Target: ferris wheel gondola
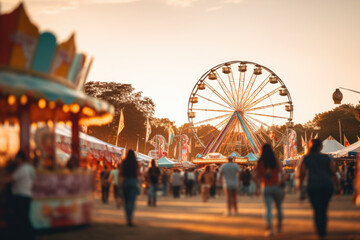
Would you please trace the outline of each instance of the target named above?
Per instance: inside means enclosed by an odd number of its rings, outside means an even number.
[[[191,128],[196,138],[205,149],[203,153],[214,152],[220,152],[224,154],[228,154],[234,151],[239,153],[243,156],[251,152],[258,153],[263,143],[272,141],[274,146],[278,145],[284,133],[277,130],[272,126],[287,123],[287,125],[292,125],[293,112],[294,108],[290,94],[286,86],[279,76],[269,69],[261,65],[252,62],[242,61],[232,61],[217,65],[206,72],[196,83],[190,95],[188,105],[188,117]],[[196,128],[202,125],[210,125],[218,129],[218,133],[214,135],[210,143],[204,143],[197,135]]]

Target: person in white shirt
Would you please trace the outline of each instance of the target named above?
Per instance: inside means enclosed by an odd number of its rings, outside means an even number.
[[[12,222],[10,222],[10,227],[14,235],[12,239],[35,239],[35,238],[29,215],[30,211],[30,206],[32,198],[32,190],[33,184],[35,180],[35,170],[33,166],[29,163],[27,158],[24,152],[21,149],[16,156],[17,168],[11,176],[0,179],[0,182],[12,182],[12,202],[14,214],[14,218]]]
[[[228,160],[229,162],[221,166],[220,171],[220,181],[222,181],[224,187],[223,188],[227,198],[227,211],[226,215],[229,216],[231,215],[231,211],[233,208],[234,212],[234,216],[238,214],[237,209],[237,194],[239,174],[241,171],[240,167],[237,164],[233,163],[233,158],[229,156]]]

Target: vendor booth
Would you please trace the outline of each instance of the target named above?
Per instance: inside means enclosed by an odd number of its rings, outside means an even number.
[[[331,136],[330,136],[322,142],[323,146],[321,153],[331,153],[342,149],[346,147],[344,146],[336,140]]]
[[[19,149],[23,150],[28,158],[32,158],[37,169],[36,178],[33,190],[33,201],[31,207],[31,220],[35,229],[44,229],[82,225],[90,222],[93,181],[92,171],[86,170],[87,162],[81,155],[79,130],[81,126],[100,125],[108,124],[112,121],[114,108],[106,102],[87,96],[82,90],[92,62],[84,53],[77,53],[74,34],[66,42],[59,43],[54,35],[49,32],[39,32],[38,27],[31,22],[25,10],[24,5],[20,5],[10,13],[0,15],[0,120],[1,142],[5,144],[6,149],[2,149],[2,162],[0,162],[0,170],[2,171]],[[69,125],[71,140],[67,140],[67,146],[60,147],[61,154],[71,154],[76,159],[72,169],[65,168],[56,161],[56,127],[58,125]],[[5,199],[0,206],[0,226],[6,227],[6,215],[7,207]],[[62,159],[64,166],[67,159]]]
[[[163,168],[173,168],[182,167],[182,164],[178,162],[171,161],[171,160],[165,157],[161,157],[158,161],[158,167]]]

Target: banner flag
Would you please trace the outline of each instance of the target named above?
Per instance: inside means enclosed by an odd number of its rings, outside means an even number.
[[[124,119],[123,110],[121,110],[121,112],[119,122],[118,130],[117,135],[119,135],[123,129],[124,127]]]
[[[346,147],[350,146],[350,144],[347,138],[346,137],[344,133],[344,146]]]
[[[146,133],[145,142],[147,142],[151,133],[151,126],[149,120],[149,118],[147,118],[146,127]]]
[[[114,145],[118,146],[118,137],[121,131],[123,130],[124,126],[124,119],[123,110],[121,110],[119,122],[118,131],[116,137],[116,144]]]

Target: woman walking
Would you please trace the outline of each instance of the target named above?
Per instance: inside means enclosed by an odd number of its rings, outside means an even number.
[[[269,144],[264,144],[262,150],[261,155],[258,161],[257,170],[257,190],[256,192],[259,196],[260,185],[260,181],[264,189],[264,198],[266,206],[266,225],[265,236],[273,236],[272,223],[272,204],[274,201],[277,209],[278,224],[277,227],[277,231],[281,233],[282,227],[282,217],[283,219],[282,210],[282,206],[281,206],[284,194],[283,190],[280,186],[280,182],[281,170],[280,165],[274,154],[273,150]]]
[[[211,186],[215,180],[215,178],[214,174],[211,170],[211,168],[208,164],[205,168],[205,170],[199,177],[199,182],[201,183],[201,187],[202,193],[203,202],[207,202],[210,196],[210,190]]]
[[[127,226],[133,226],[133,212],[135,208],[135,203],[136,197],[139,193],[138,180],[137,178],[140,174],[139,166],[136,158],[134,150],[129,150],[125,159],[122,163],[120,176],[123,178],[122,185],[123,194],[124,198],[126,215],[127,219]]]
[[[312,139],[310,142],[310,153],[305,156],[301,164],[300,169],[300,190],[307,173],[308,175],[307,192],[312,206],[314,210],[314,217],[317,233],[321,239],[325,239],[326,235],[327,215],[327,211],[329,202],[334,191],[334,184],[335,182],[337,191],[340,191],[340,187],[339,180],[336,176],[336,168],[331,160],[328,155],[319,153],[322,149],[322,142],[318,139]]]
[[[159,167],[156,166],[156,162],[155,159],[151,159],[149,167],[147,174],[147,181],[149,185],[148,194],[148,206],[156,206],[156,202],[157,196],[156,196],[161,173]]]

